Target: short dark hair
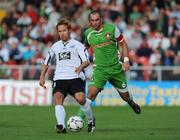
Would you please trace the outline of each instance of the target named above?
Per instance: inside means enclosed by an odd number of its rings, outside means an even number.
[[[102,18],[102,12],[99,10],[94,10],[90,12],[88,16],[89,21],[90,20],[90,16],[94,14],[99,14],[101,20]]]
[[[64,18],[63,18],[57,23],[56,28],[58,31],[58,26],[62,25],[66,25],[68,29],[71,29],[71,26],[68,20]]]

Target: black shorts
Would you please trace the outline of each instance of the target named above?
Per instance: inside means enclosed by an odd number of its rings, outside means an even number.
[[[67,94],[69,94],[73,96],[74,96],[75,93],[80,92],[84,92],[85,90],[84,81],[82,79],[78,78],[74,79],[62,80],[58,80],[54,81],[53,86],[53,95],[57,92],[61,92],[66,98]]]

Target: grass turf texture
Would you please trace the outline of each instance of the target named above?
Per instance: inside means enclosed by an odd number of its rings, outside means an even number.
[[[67,140],[83,140],[87,139],[92,140],[180,140],[180,107],[142,107],[142,115],[136,115],[128,106],[124,107],[93,107],[93,110],[96,117],[96,129],[95,133],[91,134],[87,133],[87,126],[85,123],[83,129],[79,132],[69,132],[69,130],[67,134],[56,134],[54,127],[56,123],[54,113],[54,107],[52,106],[45,107],[29,106],[0,106],[0,140],[61,140],[59,139]],[[66,120],[71,116],[76,115],[78,111],[78,106],[65,106],[66,112]]]

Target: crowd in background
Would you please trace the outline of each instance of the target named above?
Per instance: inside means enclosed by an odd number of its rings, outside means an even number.
[[[83,32],[88,26],[88,13],[92,10],[100,9],[102,11],[104,18],[104,22],[108,22],[116,24],[119,29],[123,34],[127,42],[129,49],[129,56],[132,66],[154,66],[158,65],[167,66],[173,66],[180,65],[180,0],[13,0],[9,9],[5,9],[7,14],[0,20],[0,65],[22,65],[26,66],[33,65],[40,65],[43,61],[49,48],[54,42],[58,40],[57,32],[55,27],[60,18],[64,17],[71,21],[72,29],[71,37],[83,42]],[[135,79],[140,78],[144,80],[148,80],[152,79],[152,73],[148,71],[143,71],[142,77],[135,75]],[[90,60],[93,61],[93,50],[90,48],[89,53]],[[25,78],[28,74],[33,75],[33,71],[29,72],[29,70],[24,74]],[[34,74],[38,78],[39,73],[34,70]]]

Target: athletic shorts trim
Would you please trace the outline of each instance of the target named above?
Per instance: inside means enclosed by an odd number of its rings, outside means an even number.
[[[122,89],[115,87],[118,92],[120,93],[124,93],[128,92],[128,88],[127,87],[123,89]]]

